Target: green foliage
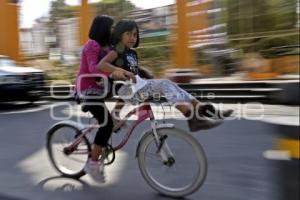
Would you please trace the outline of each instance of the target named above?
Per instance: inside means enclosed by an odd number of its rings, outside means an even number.
[[[257,48],[257,50],[266,58],[274,58],[282,55],[293,54],[294,50],[296,52],[297,48],[299,52],[299,46],[295,45],[296,44],[293,38],[281,37],[272,37],[270,38],[263,39],[258,43]]]
[[[52,68],[47,70],[48,81],[59,80],[69,81],[70,83],[74,83],[75,81],[76,74],[78,69],[79,63],[73,64],[72,65],[70,64],[66,65],[59,61],[52,61],[51,64]]]
[[[74,17],[74,13],[75,11],[74,7],[68,6],[66,5],[65,0],[56,0],[51,2],[50,15],[50,21],[53,23],[55,23],[60,19]]]
[[[198,48],[197,50],[196,48],[196,60],[197,64],[202,65],[204,65],[211,64],[211,60],[210,60],[208,55],[203,51],[206,49],[202,48]]]
[[[141,38],[141,45],[150,43],[159,42],[163,42],[167,43],[167,36],[165,35],[160,35],[162,36],[150,37],[145,37]]]
[[[103,0],[100,2],[92,4],[92,7],[94,7],[96,11],[96,14],[109,15],[114,17],[117,21],[121,19],[125,18],[128,16],[128,12],[134,9],[136,7],[130,1],[126,0]],[[76,12],[78,12],[78,6],[70,6],[66,5],[65,0],[57,0],[51,2],[50,15],[50,21],[56,23],[57,20],[64,18],[68,18],[76,16]]]
[[[296,27],[299,16],[297,13],[297,0],[221,0],[223,8],[225,8],[224,17],[227,24],[227,32],[231,40],[230,45],[236,48],[242,49],[246,52],[260,52],[265,58],[273,58],[294,50],[291,48],[280,48],[283,46],[299,45],[299,34]]]
[[[156,77],[161,75],[161,72],[165,69],[167,65],[170,65],[170,61],[169,54],[170,54],[169,43],[166,35],[158,35],[160,36],[146,37],[142,37],[140,41],[140,46],[137,50],[139,58],[139,64],[142,66],[146,67],[151,71],[153,72]]]
[[[161,71],[165,69],[166,65],[168,65],[170,61],[169,60],[169,47],[166,45],[161,45],[159,46],[155,46],[143,48],[138,48],[137,50],[139,58],[139,64],[148,68],[149,70],[153,72],[155,76],[159,76],[161,72]]]
[[[128,14],[128,12],[134,9],[136,7],[130,1],[126,0],[104,0],[100,2],[93,4],[93,8],[94,6],[96,10],[96,14],[107,15],[113,16],[116,21],[118,21],[122,19],[127,18]]]
[[[281,30],[294,28],[297,21],[297,15],[296,11],[297,5],[297,0],[258,0],[224,0],[227,10],[227,15],[228,33],[232,34],[251,33],[268,31]]]
[[[161,59],[165,59],[168,58],[169,48],[166,46],[152,46],[154,47],[141,48],[137,49],[137,51],[139,54],[139,58],[142,59],[152,59],[153,57]]]

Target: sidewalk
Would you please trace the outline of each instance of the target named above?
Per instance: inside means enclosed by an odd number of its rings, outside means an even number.
[[[193,79],[191,82],[191,83],[196,84],[201,84],[214,83],[218,84],[219,83],[257,83],[261,82],[268,83],[284,83],[295,82],[299,82],[299,75],[280,75],[273,79],[263,80],[249,80],[245,79],[245,75],[243,74],[234,74],[231,76],[219,77],[209,78]]]

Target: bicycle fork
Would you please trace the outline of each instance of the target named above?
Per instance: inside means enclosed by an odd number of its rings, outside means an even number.
[[[166,140],[168,136],[166,135],[159,136],[157,132],[158,127],[159,128],[156,122],[155,121],[151,121],[151,125],[154,137],[157,145],[157,149],[156,153],[160,155],[161,158],[163,163],[166,165],[170,166],[175,162],[173,153],[172,152]]]

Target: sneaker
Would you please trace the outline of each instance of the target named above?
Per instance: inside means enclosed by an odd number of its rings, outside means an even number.
[[[232,109],[220,110],[216,109],[212,104],[207,103],[200,107],[199,112],[198,110],[199,115],[205,117],[217,120],[220,119],[224,119],[231,116],[233,112],[233,110]]]
[[[222,110],[218,111],[219,115],[220,120],[221,119],[224,119],[230,117],[232,114],[234,110],[232,109],[225,109],[227,110]]]
[[[192,118],[188,120],[188,125],[191,132],[197,132],[195,131],[210,129],[218,126],[222,124],[223,122],[223,120],[218,119],[218,120],[207,118],[197,118],[195,114]]]
[[[96,182],[103,183],[105,182],[104,167],[104,163],[101,161],[94,161],[90,159],[89,159],[87,163],[84,168],[84,171],[92,177]]]
[[[190,111],[185,114],[185,115],[188,119],[188,125],[191,132],[195,132],[202,129],[203,130],[213,128],[222,124],[223,122],[223,120],[219,119],[210,118],[203,115],[199,113],[196,114],[194,111],[194,113],[190,113],[192,112]],[[193,114],[192,116],[191,118],[191,114]]]

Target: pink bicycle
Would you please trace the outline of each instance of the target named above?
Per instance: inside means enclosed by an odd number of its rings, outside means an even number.
[[[106,149],[105,165],[113,164],[115,157],[115,151],[120,150],[127,142],[135,129],[139,124],[149,118],[152,126],[147,130],[145,130],[137,145],[136,156],[141,174],[147,183],[155,190],[162,194],[173,197],[182,197],[193,193],[198,190],[205,180],[207,172],[207,163],[205,154],[199,142],[189,133],[183,130],[176,128],[174,124],[166,123],[159,124],[155,119],[150,104],[144,103],[127,114],[123,120],[124,124],[132,115],[136,115],[137,119],[129,129],[119,144],[113,146],[111,142]],[[73,121],[62,121],[53,125],[47,133],[47,149],[51,162],[57,171],[64,176],[77,179],[86,174],[83,169],[90,155],[91,147],[91,143],[86,135],[95,128],[94,124],[87,128],[80,124]]]

